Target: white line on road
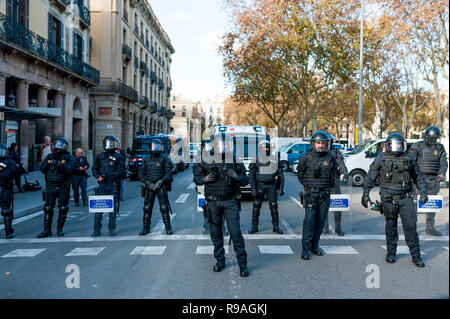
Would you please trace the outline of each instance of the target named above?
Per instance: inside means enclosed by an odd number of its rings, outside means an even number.
[[[444,249],[449,250],[449,247],[443,247]]]
[[[291,197],[291,201],[292,199],[296,204],[302,208],[303,208],[303,207],[300,202],[301,201],[299,201],[293,197],[291,195],[290,199]]]
[[[187,188],[188,190],[195,189],[196,186],[194,182],[192,182]]]
[[[288,223],[284,218],[280,218],[280,220],[282,224],[286,229],[289,235],[294,235],[294,233],[291,227]]]
[[[16,225],[20,223],[31,219],[35,217],[43,215],[43,211],[42,210],[40,211],[35,213],[19,218],[13,220],[13,225]],[[3,230],[4,228],[4,224],[0,225],[0,230]]]
[[[213,255],[214,251],[214,246],[197,246],[196,253],[197,254],[204,254]],[[228,245],[224,245],[225,254],[228,254],[229,252],[229,247]]]
[[[152,231],[157,234],[160,235],[162,235],[165,230],[165,226],[163,221],[164,220],[160,219]],[[170,214],[170,220],[172,221],[173,219],[176,215],[176,213],[172,214]]]
[[[293,252],[289,245],[277,245],[279,246],[273,245],[259,245],[259,250],[261,254],[288,254],[293,255]]]
[[[397,246],[397,254],[405,255],[409,255],[410,253],[409,248],[406,246]],[[383,248],[386,250],[387,250],[387,246],[380,246]],[[424,255],[425,255],[425,252],[421,251],[421,254]]]
[[[37,255],[46,250],[45,248],[43,249],[17,249],[1,257],[3,258],[7,258],[26,257],[33,257]]]
[[[325,252],[326,254],[343,255],[355,254],[359,254],[353,247],[349,246],[321,246],[321,247]]]
[[[161,255],[163,254],[167,247],[168,246],[136,246],[130,254],[131,255]]]
[[[159,234],[152,230],[153,233],[146,236],[127,236],[105,237],[99,237],[95,238],[89,237],[70,237],[56,238],[58,237],[39,239],[34,238],[22,239],[0,239],[0,244],[12,244],[35,243],[39,244],[46,243],[59,243],[82,242],[127,241],[146,241],[150,240],[161,241],[192,240],[190,241],[201,240],[211,240],[210,235],[179,235],[175,234],[171,235]],[[385,235],[348,235],[341,237],[334,235],[326,235],[321,236],[321,240],[338,240],[343,241],[348,240],[371,241],[385,241]],[[303,236],[299,235],[257,234],[253,234],[251,235],[243,235],[245,240],[301,240]],[[438,237],[430,236],[425,236],[420,238],[421,241],[448,242],[450,238],[447,236]],[[400,235],[399,239],[404,242],[404,236]],[[228,236],[224,236],[224,242],[228,241]]]
[[[190,195],[191,194],[181,194],[177,200],[176,199],[175,203],[184,203]]]
[[[69,253],[64,256],[96,256],[107,247],[92,247],[90,248],[76,248]]]

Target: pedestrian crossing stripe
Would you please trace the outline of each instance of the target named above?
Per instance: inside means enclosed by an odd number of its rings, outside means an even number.
[[[289,255],[293,255],[293,252],[289,245],[259,245],[259,250],[261,254],[276,254]]]
[[[402,255],[409,255],[410,253],[408,246],[397,246],[397,251],[396,249],[397,254]],[[386,250],[387,250],[387,246],[380,246],[383,248]],[[421,251],[421,254],[424,255],[425,255],[425,252]]]
[[[354,247],[348,246],[322,246],[320,247],[324,250],[325,254],[332,255],[355,255],[360,253],[353,248]]]
[[[449,247],[443,247],[444,249],[449,250]]]
[[[64,256],[96,256],[106,248],[107,247],[93,247],[89,248],[76,248],[69,253]]]
[[[134,248],[130,255],[162,255],[165,251],[167,247],[168,246],[136,246],[138,247]]]
[[[34,257],[39,254],[46,250],[46,248],[42,249],[17,249],[1,257],[3,258],[7,258],[26,257]]]
[[[214,250],[214,246],[197,246],[196,253],[197,254],[203,255],[205,254],[209,255],[213,255]],[[227,245],[224,246],[225,254],[228,254],[229,252],[229,246]]]

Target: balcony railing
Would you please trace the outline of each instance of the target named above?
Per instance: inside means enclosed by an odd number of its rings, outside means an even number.
[[[169,119],[172,119],[174,117],[174,113],[172,111],[168,110],[166,110],[164,115]]]
[[[140,108],[143,109],[149,108],[150,104],[148,97],[145,97],[141,96],[140,100],[140,104],[144,106],[142,107]]]
[[[160,80],[159,78],[158,85],[160,89],[164,89],[164,82],[161,78]]]
[[[131,60],[132,55],[132,51],[131,46],[130,48],[127,44],[123,44],[122,53],[124,55],[124,59],[128,61]]]
[[[140,64],[140,69],[148,78],[149,74],[149,69],[147,65],[144,61],[141,61]]]
[[[69,4],[70,6],[70,0],[51,0],[51,4],[52,3],[60,7],[60,9],[64,10],[66,9]]]
[[[151,71],[150,74],[151,83],[153,84],[153,83],[157,82],[157,76],[155,72],[153,71]]]
[[[90,25],[90,12],[88,8],[84,6],[83,2],[79,0],[78,0],[78,4],[80,15],[81,20],[85,25],[89,27]]]
[[[150,105],[149,111],[151,112],[149,113],[156,113],[158,109],[158,106],[156,102],[152,102]]]
[[[103,82],[103,80],[100,86],[96,88],[91,90],[90,92],[94,94],[99,93],[113,93],[118,94],[123,97],[133,102],[137,102],[138,100],[138,93],[132,88],[120,82]]]
[[[127,23],[128,21],[128,12],[125,8],[123,14],[124,21],[125,20]]]
[[[164,108],[161,106],[159,107],[158,108],[158,112],[157,110],[158,114],[158,115],[163,116],[165,112]]]
[[[139,35],[139,29],[137,25],[135,25],[134,31],[137,36]]]
[[[134,60],[135,71],[136,70],[139,68],[139,60],[135,55]]]
[[[0,38],[5,39],[14,43],[37,55],[50,61],[55,62],[68,69],[98,84],[100,80],[99,71],[87,64],[68,52],[40,36],[22,25],[18,24],[7,19],[5,15],[0,14]]]

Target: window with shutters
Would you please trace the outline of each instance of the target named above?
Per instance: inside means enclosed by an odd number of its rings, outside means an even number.
[[[7,14],[7,18],[13,22],[28,27],[29,5],[29,0],[7,0],[6,3]]]
[[[73,51],[74,57],[75,55],[78,59],[83,60],[83,39],[81,36],[74,32],[73,38],[74,40]]]
[[[48,40],[53,44],[61,48],[63,48],[63,24],[56,18],[50,14],[49,15],[49,26],[48,31],[49,29],[49,35]]]

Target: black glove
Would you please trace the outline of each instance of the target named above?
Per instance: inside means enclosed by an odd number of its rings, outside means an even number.
[[[205,184],[206,183],[213,182],[215,181],[215,174],[213,173],[208,174],[204,179]]]
[[[279,196],[281,197],[285,194],[284,189],[280,189],[279,192]]]
[[[239,180],[237,179],[239,178],[237,173],[232,169],[227,169],[226,174],[225,172],[226,176],[227,176],[235,180]]]
[[[155,185],[155,189],[160,189],[163,183],[161,180],[158,180]]]
[[[420,198],[419,200],[421,204],[426,204],[428,201],[428,195],[426,193],[422,193],[420,194]]]
[[[155,192],[156,191],[156,187],[155,184],[151,183],[150,182],[148,186],[151,191]]]
[[[361,201],[361,203],[364,208],[368,208],[368,204],[370,201],[370,199],[369,194],[363,194]]]

